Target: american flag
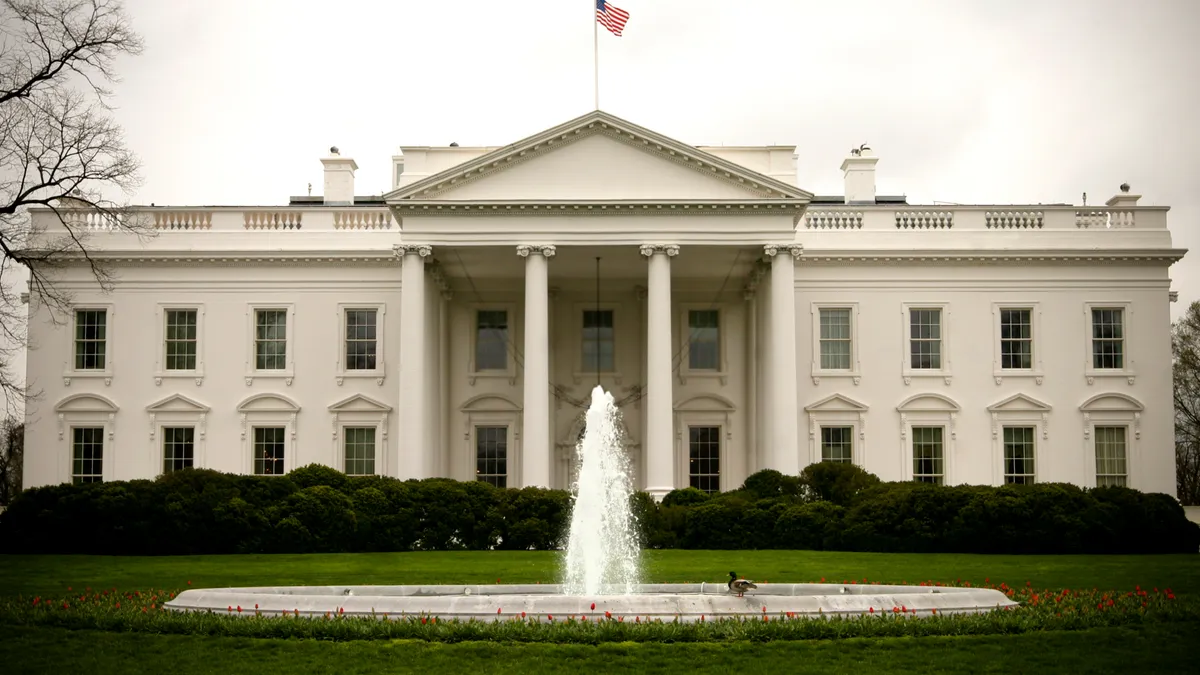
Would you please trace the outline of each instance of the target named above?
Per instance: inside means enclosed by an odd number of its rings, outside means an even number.
[[[629,13],[612,5],[605,0],[596,0],[596,14],[597,22],[618,37],[622,35],[622,30],[629,18]]]

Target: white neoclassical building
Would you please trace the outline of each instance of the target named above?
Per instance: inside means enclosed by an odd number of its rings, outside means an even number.
[[[584,408],[597,382],[614,394],[622,411],[637,486],[659,496],[676,487],[731,490],[757,469],[773,468],[792,475],[820,459],[853,462],[886,479],[996,485],[1024,481],[1117,484],[1174,494],[1168,269],[1185,254],[1172,246],[1164,207],[1142,206],[1126,186],[1103,207],[1066,204],[927,206],[875,194],[876,156],[862,147],[843,159],[844,195],[819,197],[797,186],[795,147],[694,147],[599,111],[501,147],[404,147],[394,159],[392,185],[382,197],[355,197],[355,161],[333,150],[324,160],[324,196],[294,197],[287,206],[143,207],[135,214],[158,231],[148,240],[112,230],[92,213],[68,214],[92,230],[91,246],[118,274],[114,292],[100,293],[83,263],[62,269],[61,286],[74,293],[75,311],[56,326],[32,298],[27,378],[42,397],[27,407],[25,484],[148,478],[185,466],[274,475],[315,461],[355,474],[488,480],[503,486],[569,487]],[[32,216],[50,231],[62,228],[48,210]]]

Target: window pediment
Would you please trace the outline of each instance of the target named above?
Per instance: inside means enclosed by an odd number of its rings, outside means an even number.
[[[470,398],[460,409],[465,412],[472,411],[503,411],[508,412],[521,410],[521,406],[503,396],[492,394],[483,394]]]
[[[728,399],[718,395],[712,394],[701,394],[685,400],[676,405],[675,410],[680,411],[713,412],[731,412],[736,410],[736,406]]]
[[[869,408],[864,404],[839,394],[834,394],[808,406],[804,409],[809,412],[830,412],[841,411],[866,412]]]
[[[84,393],[66,397],[55,406],[55,411],[59,413],[87,412],[106,413],[116,413],[119,409],[117,405],[105,397],[99,395]]]
[[[1006,412],[1051,412],[1051,406],[1034,398],[1021,394],[1016,394],[991,405],[987,409],[991,412],[995,413]]]
[[[392,411],[392,407],[365,395],[356,394],[331,405],[328,408],[329,411],[337,413],[356,412],[375,412],[379,413]]]
[[[174,394],[155,403],[147,406],[146,410],[151,413],[168,412],[177,412],[206,413],[210,411],[210,407],[181,394]]]
[[[1090,398],[1080,406],[1080,410],[1084,412],[1140,412],[1144,410],[1144,406],[1136,399],[1125,394],[1115,392],[1099,394]]]
[[[912,396],[896,407],[899,412],[958,412],[962,409],[957,403],[948,397],[937,393],[925,393]]]
[[[251,412],[283,412],[294,413],[300,410],[300,406],[287,397],[278,394],[268,393],[263,393],[250,396],[237,406],[237,411],[242,413]]]

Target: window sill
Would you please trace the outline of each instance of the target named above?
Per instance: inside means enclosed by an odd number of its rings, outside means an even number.
[[[340,371],[335,374],[335,384],[340,387],[344,385],[345,380],[349,379],[354,380],[363,380],[374,379],[378,387],[384,384],[386,376],[382,370],[365,370],[359,371]]]
[[[164,380],[171,379],[192,379],[197,387],[202,386],[205,376],[204,370],[197,370],[195,371],[157,371],[154,376],[154,381],[156,386],[161,386]]]
[[[861,372],[857,370],[812,370],[811,377],[813,385],[818,386],[822,378],[839,379],[851,378],[855,386],[859,385],[861,381]]]
[[[905,368],[902,372],[903,381],[906,386],[911,384],[912,380],[917,378],[942,379],[946,385],[951,385],[953,376],[951,371],[947,369],[929,369],[929,370]]]
[[[1034,379],[1036,385],[1041,386],[1044,380],[1044,372],[1039,369],[1023,369],[1019,370],[1015,369],[1010,370],[1002,369],[996,369],[993,373],[994,382],[997,386],[1001,385],[1005,378],[1026,379]]]
[[[585,381],[594,381],[597,376],[597,371],[577,371],[573,373],[573,380],[575,385],[581,385]],[[623,381],[623,377],[619,371],[600,371],[599,375],[601,379],[611,379],[617,385],[622,385]]]
[[[291,368],[286,370],[270,371],[251,371],[246,374],[244,380],[247,387],[252,386],[255,379],[283,379],[286,386],[290,387],[293,383],[294,377],[294,372]]]
[[[468,374],[468,382],[470,386],[474,386],[479,379],[507,379],[510,386],[515,386],[517,378],[515,371],[508,371],[496,370],[494,371],[476,371]]]
[[[63,387],[70,387],[73,379],[103,379],[105,386],[111,386],[113,375],[111,370],[98,370],[92,371],[88,370],[80,371],[72,371],[65,371],[63,375]]]
[[[1136,373],[1131,369],[1104,369],[1086,368],[1084,374],[1088,386],[1092,386],[1097,378],[1110,379],[1126,379],[1128,384],[1132,386],[1136,383]]]
[[[687,384],[688,379],[718,379],[721,386],[727,385],[729,376],[728,372],[721,371],[691,370],[683,370],[681,369],[678,376],[679,381],[682,386]]]

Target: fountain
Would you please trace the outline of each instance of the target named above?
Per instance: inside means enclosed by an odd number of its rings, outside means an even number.
[[[625,453],[620,432],[619,413],[610,394],[597,385],[592,391],[590,407],[586,414],[584,437],[578,445],[578,476],[569,528],[564,567],[565,579],[562,590],[569,595],[632,594],[638,584],[640,569],[640,547],[637,536],[637,525],[631,510],[632,484],[628,459]]]
[[[826,617],[868,614],[902,606],[915,615],[977,613],[1019,604],[995,589],[866,584],[760,583],[742,598],[726,586],[724,568],[711,570],[714,581],[695,584],[640,584],[640,555],[636,523],[631,510],[632,480],[620,433],[620,416],[611,395],[598,386],[593,390],[583,439],[579,443],[579,466],[563,564],[563,584],[262,587],[187,590],[163,605],[167,610],[233,613],[233,608],[255,607],[263,615],[325,616],[329,614],[383,618],[412,615],[465,620],[499,621],[521,616],[527,620],[554,621],[553,617],[615,618],[690,622],[735,617],[788,616]]]

